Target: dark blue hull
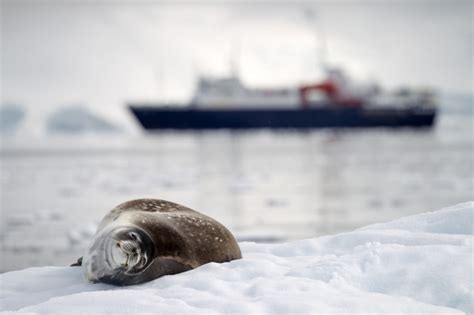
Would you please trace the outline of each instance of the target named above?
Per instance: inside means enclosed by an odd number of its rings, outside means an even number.
[[[370,109],[358,108],[312,108],[299,110],[287,109],[228,109],[224,110],[214,109],[197,109],[173,107],[159,107],[132,105],[130,109],[141,124],[146,129],[218,129],[222,128],[233,129],[276,128],[340,128],[363,127],[429,127],[433,125],[436,112],[435,108],[409,108],[405,109],[397,108]]]

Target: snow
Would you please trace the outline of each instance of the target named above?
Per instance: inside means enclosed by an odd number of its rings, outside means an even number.
[[[473,225],[474,201],[436,211],[402,218],[395,221],[367,226],[351,232],[278,244],[240,243],[244,258],[224,264],[211,263],[181,274],[163,277],[141,285],[126,287],[87,283],[82,277],[82,268],[62,267],[32,268],[0,274],[1,291],[0,310],[24,313],[122,313],[171,313],[188,314],[255,313],[396,313],[451,314],[474,313],[473,244]]]

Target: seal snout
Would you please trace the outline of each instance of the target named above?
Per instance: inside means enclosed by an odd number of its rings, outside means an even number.
[[[121,252],[118,257],[116,256],[113,258],[120,258],[116,260],[120,265],[127,268],[135,266],[139,262],[141,258],[141,252],[140,245],[136,238],[129,240],[121,240],[116,243],[116,245]]]
[[[121,240],[117,242],[117,246],[128,255],[136,253],[137,249],[137,242],[129,240]]]

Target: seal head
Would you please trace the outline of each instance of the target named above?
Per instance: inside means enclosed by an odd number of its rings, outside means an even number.
[[[98,235],[83,259],[82,263],[88,280],[94,282],[104,282],[112,284],[132,284],[137,275],[141,274],[151,263],[153,259],[155,247],[151,238],[145,231],[138,227],[130,226],[121,226],[111,229],[107,229]]]

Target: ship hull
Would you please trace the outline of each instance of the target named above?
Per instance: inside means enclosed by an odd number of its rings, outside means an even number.
[[[130,109],[142,126],[147,130],[170,129],[238,129],[273,128],[300,128],[304,129],[317,128],[342,128],[365,127],[429,127],[433,125],[436,114],[435,108],[374,108],[370,109],[364,108],[338,108],[334,107],[318,108],[311,108],[299,110],[289,109],[202,109],[156,106],[149,106],[131,105]]]

